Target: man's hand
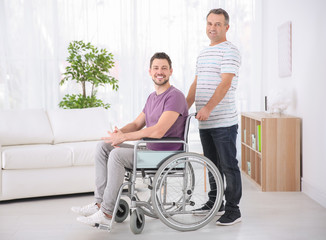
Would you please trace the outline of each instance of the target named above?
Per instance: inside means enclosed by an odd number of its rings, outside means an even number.
[[[109,131],[108,132],[109,136],[107,137],[102,137],[102,141],[103,140],[107,143],[111,143],[111,145],[116,147],[117,146],[125,141],[125,135],[121,130],[116,127],[115,128],[113,132]]]
[[[197,119],[201,121],[206,121],[208,118],[211,112],[205,105],[204,107],[199,110],[196,116],[196,120]]]

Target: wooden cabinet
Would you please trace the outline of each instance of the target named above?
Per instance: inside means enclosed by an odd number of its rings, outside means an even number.
[[[301,122],[300,118],[287,115],[273,114],[262,112],[249,112],[241,114],[241,168],[243,172],[258,184],[262,191],[300,191],[300,183],[301,149]]]

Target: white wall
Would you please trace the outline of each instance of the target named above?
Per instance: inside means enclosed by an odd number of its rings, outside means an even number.
[[[326,108],[325,104],[326,100],[326,18],[325,10],[326,6],[326,1],[322,0],[300,0],[296,1],[292,0],[263,0],[262,5],[262,64],[263,68],[262,75],[262,97],[271,94],[272,89],[285,89],[290,93],[291,105],[285,112],[302,118],[302,191],[325,207],[326,207]],[[287,21],[292,21],[292,76],[285,78],[278,77],[278,43],[277,32],[278,26]]]

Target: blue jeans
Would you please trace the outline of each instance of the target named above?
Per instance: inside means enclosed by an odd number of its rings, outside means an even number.
[[[215,128],[209,129],[199,129],[201,141],[203,147],[204,155],[212,161],[216,165],[220,172],[222,177],[224,176],[226,183],[226,187],[224,193],[226,203],[225,206],[225,211],[240,211],[238,206],[242,193],[241,173],[238,165],[238,161],[236,158],[237,151],[236,148],[236,142],[238,126],[237,124],[230,127]],[[216,191],[213,190],[217,188],[214,180],[210,181],[210,185],[209,200],[215,202],[216,196]]]

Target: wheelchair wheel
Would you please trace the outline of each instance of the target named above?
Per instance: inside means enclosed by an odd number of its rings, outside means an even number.
[[[123,222],[128,216],[129,212],[129,206],[127,202],[125,200],[121,199],[120,199],[119,203],[119,207],[115,217],[115,221],[119,223]]]
[[[152,201],[154,209],[161,221],[168,226],[176,230],[183,231],[187,231],[196,230],[208,224],[215,216],[222,202],[223,194],[223,182],[220,174],[216,166],[207,158],[199,154],[186,152],[174,155],[164,162],[158,170],[153,180]],[[194,214],[194,210],[200,208],[209,200],[208,195],[209,190],[216,193],[216,200],[213,206],[209,211],[202,213],[202,215]],[[216,189],[209,189],[210,181],[216,184],[211,184]]]
[[[143,230],[145,223],[145,216],[141,209],[138,208],[137,210],[133,210],[132,214],[131,212],[130,223],[130,227],[131,231],[135,234],[140,234]]]

